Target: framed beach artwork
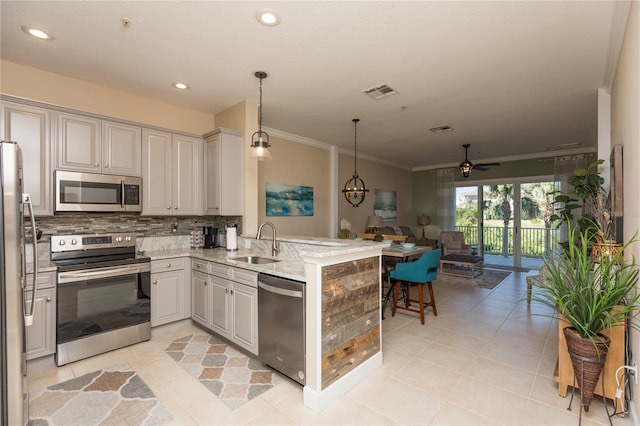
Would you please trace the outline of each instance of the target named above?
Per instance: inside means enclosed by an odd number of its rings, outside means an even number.
[[[313,212],[314,208],[313,203],[314,196],[313,187],[305,186],[301,186],[273,183],[266,183],[266,217],[281,216],[313,216]]]
[[[375,189],[374,192],[374,215],[381,217],[383,222],[394,222],[397,220],[396,211],[396,192],[394,191]]]

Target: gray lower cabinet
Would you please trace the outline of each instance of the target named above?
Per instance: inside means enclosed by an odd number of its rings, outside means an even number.
[[[191,316],[191,299],[190,295],[191,289],[189,285],[190,267],[189,258],[171,258],[169,259],[155,260],[151,262],[151,327],[156,326],[180,320]]]
[[[193,260],[192,267],[193,271],[192,278],[192,319],[219,335],[233,342],[254,354],[258,354],[257,289],[257,273],[212,262],[204,262],[200,260]]]
[[[56,279],[55,272],[38,273],[38,290],[36,295],[33,324],[26,328],[26,358],[29,360],[53,354],[55,353],[56,311]],[[29,308],[33,300],[33,291],[27,291],[27,307]],[[29,274],[27,279],[28,289],[32,289],[33,275]]]
[[[211,276],[199,271],[194,268],[192,274],[192,290],[191,313],[191,319],[208,328],[210,327],[211,317],[211,286],[210,282]]]

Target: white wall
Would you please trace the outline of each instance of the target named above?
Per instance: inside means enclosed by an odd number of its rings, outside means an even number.
[[[638,169],[640,165],[640,3],[636,1],[632,4],[623,45],[611,94],[611,145],[622,144],[623,150],[624,236],[626,240],[632,237],[640,228],[640,192],[638,188]],[[632,329],[631,334],[632,351],[634,355],[634,360],[640,364],[640,332]],[[636,414],[640,413],[640,386],[633,385],[634,406]],[[640,245],[637,243],[625,252],[625,257],[629,259],[634,255],[636,260],[640,259]],[[636,319],[637,325],[640,319]]]

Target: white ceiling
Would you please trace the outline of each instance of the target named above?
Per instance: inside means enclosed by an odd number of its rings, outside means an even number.
[[[353,150],[353,118],[358,117],[358,153],[412,168],[457,164],[464,159],[463,143],[470,143],[469,158],[474,163],[530,156],[535,153],[597,148],[597,90],[610,82],[626,13],[619,2],[599,1],[468,1],[298,1],[276,2],[236,1],[1,1],[1,59],[101,84],[202,111],[217,113],[244,99],[258,99],[257,69],[270,74],[263,82],[263,126]],[[279,12],[282,22],[277,28],[260,25],[254,15],[264,6]],[[400,93],[380,100],[371,100],[362,90],[387,83]],[[44,28],[56,37],[52,42],[37,41],[21,31],[22,24]],[[190,82],[191,89],[181,93],[169,85],[178,80]],[[434,135],[429,128],[449,124],[454,131]],[[125,30],[120,19],[127,17],[132,25]]]

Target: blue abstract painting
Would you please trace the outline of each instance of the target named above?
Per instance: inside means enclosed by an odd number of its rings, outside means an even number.
[[[266,183],[266,216],[313,216],[313,187],[288,185],[284,184]]]
[[[396,191],[389,191],[385,190],[375,189],[374,210],[374,215],[381,217],[383,222],[396,222]]]

